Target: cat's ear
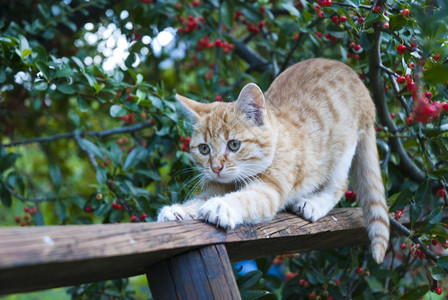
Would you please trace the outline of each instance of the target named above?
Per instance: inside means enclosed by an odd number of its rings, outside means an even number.
[[[241,110],[245,115],[248,119],[254,122],[259,126],[263,125],[264,119],[266,114],[265,103],[265,98],[262,91],[257,85],[253,83],[249,83],[243,87],[236,102],[235,108]]]
[[[186,97],[176,94],[175,97],[178,102],[179,103],[182,110],[182,111],[192,123],[195,123],[201,114],[210,110],[207,104],[198,102],[190,99]]]

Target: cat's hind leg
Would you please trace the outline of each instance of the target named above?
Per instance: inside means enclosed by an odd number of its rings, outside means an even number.
[[[329,179],[325,185],[315,192],[307,195],[294,195],[288,200],[287,209],[297,214],[307,220],[314,222],[326,215],[340,200],[347,187],[349,169],[356,149],[356,143],[353,143],[344,151],[340,160],[335,165]]]

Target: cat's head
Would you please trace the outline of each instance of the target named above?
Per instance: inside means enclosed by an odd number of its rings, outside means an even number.
[[[244,183],[250,178],[265,171],[269,167],[273,160],[277,139],[271,126],[266,108],[264,95],[258,86],[252,83],[244,87],[236,101],[228,103],[223,102],[201,103],[176,94],[176,97],[188,119],[193,126],[193,132],[190,144],[190,152],[194,158],[196,164],[207,180],[223,183],[239,182]]]

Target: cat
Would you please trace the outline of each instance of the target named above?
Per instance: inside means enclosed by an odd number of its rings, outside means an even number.
[[[351,168],[351,178],[365,217],[374,260],[378,263],[383,262],[389,239],[389,220],[375,137],[375,107],[368,91],[356,72],[341,62],[322,58],[307,60],[296,64],[287,69],[276,78],[264,95],[256,84],[250,83],[243,87],[237,100],[233,102],[200,103],[177,94],[177,100],[193,126],[193,132],[190,144],[190,151],[202,176],[202,193],[184,203],[163,207],[158,216],[158,221],[201,219],[225,228],[234,228],[241,224],[255,224],[271,220],[280,210],[289,210],[309,221],[314,222],[324,216],[338,203],[348,186],[348,175]]]

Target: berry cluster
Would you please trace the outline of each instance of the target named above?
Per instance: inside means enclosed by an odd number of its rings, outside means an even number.
[[[37,207],[33,207],[31,208],[27,206],[24,209],[25,215],[23,216],[23,220],[22,222],[22,218],[20,215],[16,215],[14,218],[16,223],[23,227],[24,226],[30,226],[31,224],[31,217],[37,213]]]
[[[191,139],[190,137],[184,137],[182,136],[181,135],[180,140],[182,143],[182,144],[181,148],[183,152],[188,152],[189,150],[189,146]]]
[[[203,24],[201,25],[206,25],[205,20],[203,16],[198,16],[200,17],[196,18],[192,15],[189,15],[186,20],[182,15],[178,17],[179,22],[183,23],[185,25],[183,26],[179,26],[177,31],[179,34],[183,33],[187,34],[197,30],[199,29],[199,23]]]

